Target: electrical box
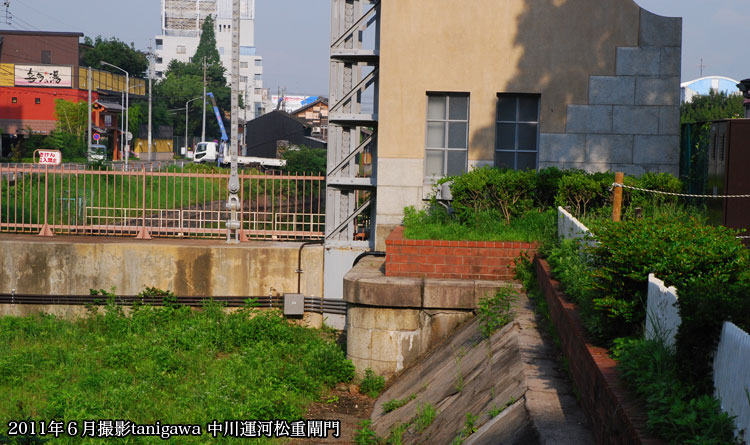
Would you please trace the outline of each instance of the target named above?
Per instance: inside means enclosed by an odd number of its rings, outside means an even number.
[[[304,316],[304,294],[284,294],[284,316]]]

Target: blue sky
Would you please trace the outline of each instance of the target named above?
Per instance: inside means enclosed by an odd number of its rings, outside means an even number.
[[[256,0],[256,52],[264,58],[264,85],[275,92],[278,87],[286,87],[288,93],[325,95],[328,88],[328,50],[330,27],[330,4],[328,0]],[[747,30],[750,25],[750,9],[746,0],[636,0],[639,5],[657,14],[683,17],[683,55],[682,78],[687,81],[699,77],[700,70],[698,66],[703,58],[703,75],[723,75],[740,80],[750,77],[750,66],[743,41],[747,39]],[[160,0],[11,0],[12,25],[3,22],[0,28],[60,31],[79,31],[91,36],[115,36],[124,41],[134,43],[137,48],[145,49],[153,36],[159,33]],[[5,21],[5,11],[0,9],[0,20]]]

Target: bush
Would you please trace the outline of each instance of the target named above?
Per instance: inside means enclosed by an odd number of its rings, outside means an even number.
[[[536,172],[530,171],[502,170],[488,167],[483,167],[453,178],[451,189],[453,197],[453,207],[459,219],[466,224],[477,223],[478,215],[485,212],[498,212],[509,225],[511,217],[520,215],[532,208]]]
[[[691,387],[680,382],[681,373],[676,364],[673,354],[659,342],[646,340],[621,341],[617,349],[618,365],[626,382],[645,403],[647,414],[647,427],[658,437],[670,443],[689,444],[734,444],[738,442],[734,435],[734,422],[729,415],[721,411],[719,402],[710,395],[693,396]]]
[[[585,216],[587,207],[591,204],[597,203],[598,204],[603,200],[606,189],[603,184],[592,176],[582,172],[575,172],[560,178],[558,191],[555,197],[555,203],[560,206],[571,206],[576,217]]]
[[[735,282],[720,278],[709,279],[697,278],[678,288],[678,305],[681,321],[676,337],[676,352],[682,378],[696,387],[699,393],[712,394],[714,390],[713,381],[713,355],[718,345],[724,321],[730,321],[745,331],[750,333],[750,282],[746,281]]]
[[[282,158],[288,162],[283,168],[284,171],[289,173],[321,174],[325,175],[327,166],[327,155],[325,149],[308,148],[304,146],[298,149],[288,149],[283,153]]]
[[[645,304],[648,274],[653,272],[668,285],[675,285],[679,289],[685,289],[690,279],[703,280],[718,279],[725,282],[736,281],[747,266],[747,256],[744,248],[730,229],[703,225],[697,221],[685,222],[662,218],[638,219],[614,223],[610,221],[598,222],[590,227],[596,236],[600,246],[589,249],[592,261],[594,284],[594,306],[600,317],[602,326],[607,326],[606,337],[612,338],[636,335],[645,319]]]
[[[512,308],[512,304],[518,297],[514,289],[510,286],[500,287],[494,296],[481,298],[478,303],[477,312],[481,331],[485,339],[489,339],[494,333],[512,321],[513,321],[515,314]]]
[[[381,392],[385,385],[385,377],[376,375],[372,369],[368,368],[365,371],[365,375],[360,384],[360,393],[365,394],[373,398],[377,397],[380,392]]]

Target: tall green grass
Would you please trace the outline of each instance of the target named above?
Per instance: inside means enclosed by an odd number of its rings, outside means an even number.
[[[172,304],[164,307],[136,307],[129,317],[119,308],[111,305],[104,311],[73,322],[46,315],[0,318],[0,437],[6,433],[10,419],[66,420],[101,419],[125,419],[140,423],[160,421],[164,424],[188,423],[205,425],[212,420],[264,420],[275,419],[298,420],[303,416],[306,404],[316,399],[324,388],[353,379],[354,368],[333,340],[320,331],[290,324],[276,311],[257,311],[247,308],[227,315],[219,304],[208,302],[198,311]],[[180,442],[203,443],[208,437],[198,438],[179,437]]]

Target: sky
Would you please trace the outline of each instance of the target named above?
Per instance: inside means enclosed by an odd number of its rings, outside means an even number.
[[[286,88],[288,94],[327,95],[328,85],[330,26],[330,0],[256,0],[255,40],[258,55],[262,56],[264,65],[263,82],[275,94],[278,88]],[[750,9],[746,0],[636,0],[639,5],[657,14],[683,17],[682,81],[700,78],[702,59],[703,75],[720,75],[739,80],[750,77],[750,70],[744,41],[750,24]],[[6,12],[0,7],[0,28],[54,31],[78,31],[90,36],[116,37],[128,43],[133,42],[137,48],[145,50],[154,36],[160,33],[160,0],[10,0],[11,26],[4,21]]]

